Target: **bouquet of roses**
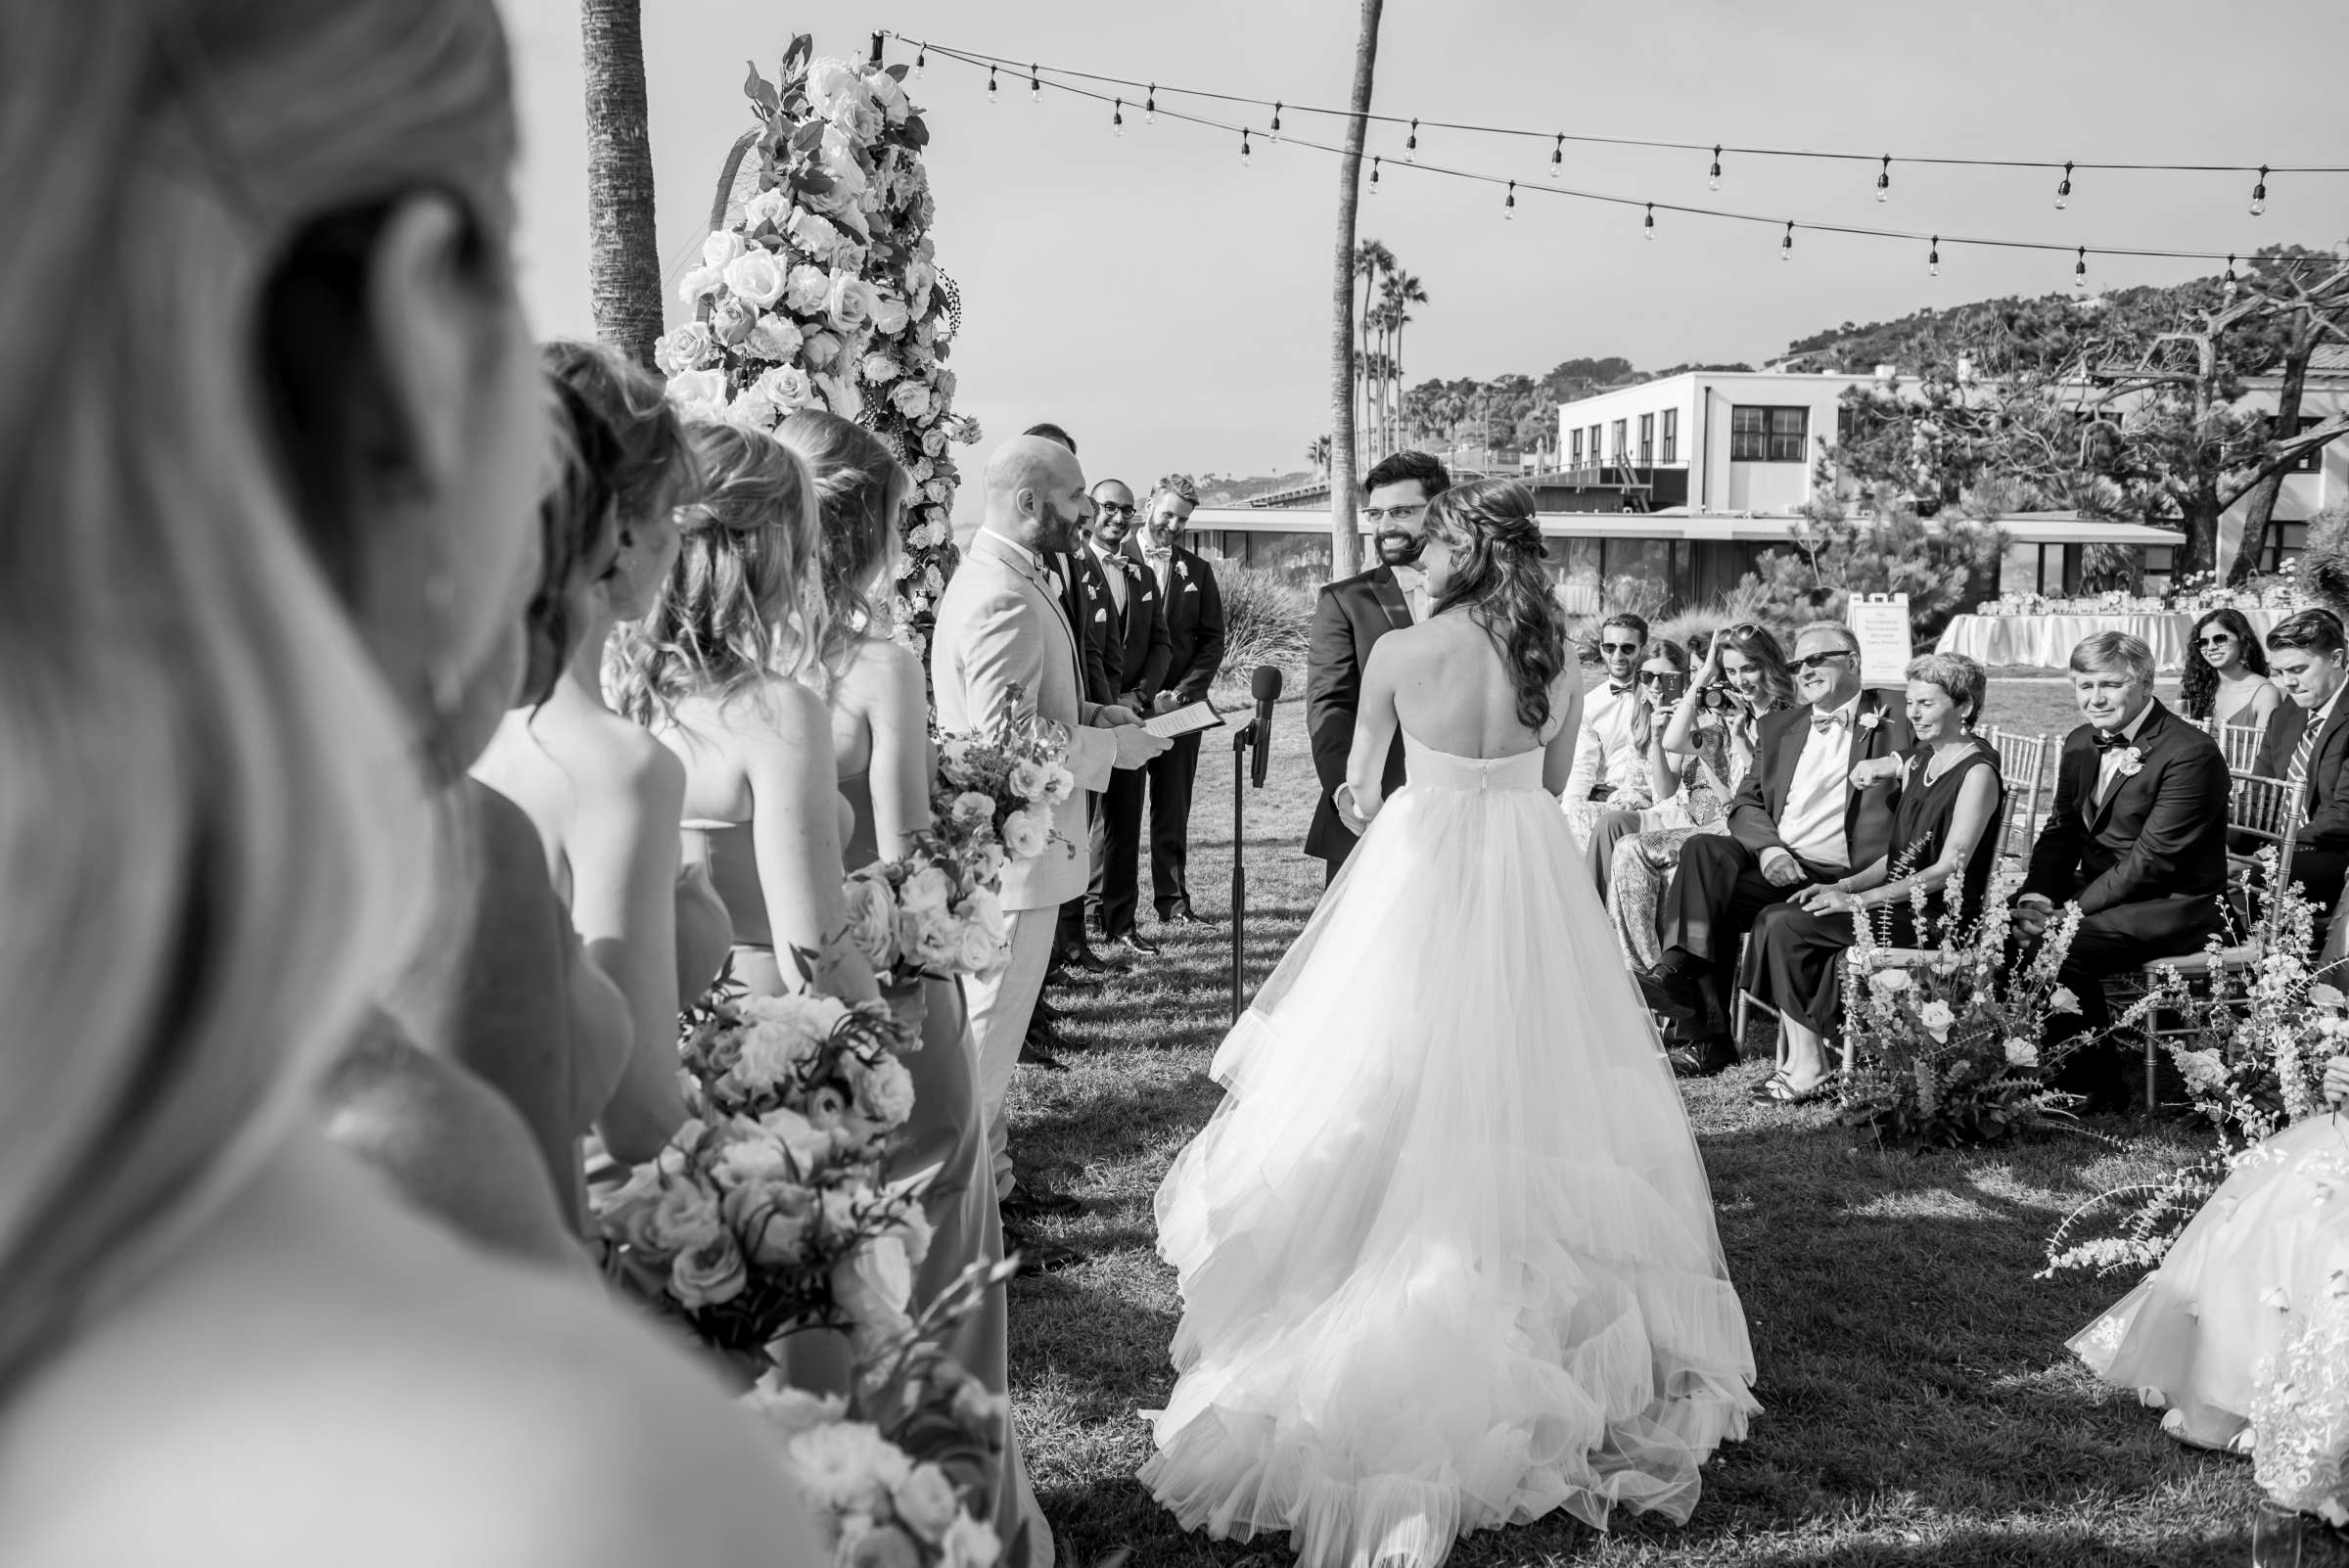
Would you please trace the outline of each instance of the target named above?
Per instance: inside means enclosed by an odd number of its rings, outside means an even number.
[[[1009,924],[998,899],[1000,875],[1007,858],[987,822],[917,833],[908,854],[852,872],[846,886],[852,943],[864,954],[885,990],[910,986],[925,978],[991,974],[1009,957]]]
[[[690,1116],[662,1152],[594,1202],[609,1273],[723,1353],[758,1356],[788,1331],[812,1325],[847,1326],[861,1338],[887,1337],[902,1325],[913,1268],[928,1248],[928,1225],[915,1196],[891,1190],[884,1174],[889,1139],[913,1108],[912,1081],[895,1054],[902,1034],[878,1002],[853,1007],[825,996],[737,997],[718,994],[693,1016],[681,1048]]]
[[[984,826],[1011,860],[1036,858],[1058,838],[1052,827],[1054,808],[1075,791],[1075,778],[1065,764],[1071,736],[1063,726],[1032,714],[1028,718],[1006,721],[991,737],[969,734],[941,736],[939,786],[934,796],[934,815],[943,833],[974,835]],[[1014,713],[1022,706],[1024,691],[1015,684],[1008,694]]]
[[[2016,971],[2006,961],[2011,875],[1994,879],[1980,919],[1943,923],[1939,945],[1909,953],[1881,948],[1865,921],[1848,957],[1845,1027],[1854,1048],[1855,1066],[1842,1087],[1840,1118],[1848,1127],[1870,1130],[1879,1141],[1912,1147],[1995,1142],[2061,1111],[2069,1097],[2043,1086],[2041,1047],[2046,1015],[2077,1010],[2078,1002],[2055,979],[2082,916],[2077,904],[2066,906],[2031,963]],[[1932,942],[1921,896],[1915,911],[1920,940]]]

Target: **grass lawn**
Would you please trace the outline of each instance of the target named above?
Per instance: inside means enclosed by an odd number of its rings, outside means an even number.
[[[1558,1517],[1463,1542],[1453,1560],[1467,1568],[1503,1564],[2161,1564],[2168,1568],[2245,1561],[2254,1487],[2248,1463],[2179,1448],[2134,1399],[2097,1390],[2063,1343],[2130,1281],[2034,1280],[2047,1232],[2084,1195],[2188,1148],[2183,1128],[2107,1122],[2118,1147],[2074,1134],[1997,1153],[1905,1158],[1855,1147],[1825,1109],[1761,1106],[1744,1092],[1765,1069],[1752,1063],[1688,1089],[1731,1270],[1752,1325],[1764,1413],[1706,1469],[1706,1493],[1691,1523],[1680,1531],[1621,1513],[1610,1537]],[[1082,1268],[1014,1285],[1011,1351],[1017,1421],[1039,1496],[1077,1568],[1129,1545],[1136,1564],[1287,1562],[1284,1536],[1242,1546],[1182,1535],[1131,1478],[1150,1449],[1140,1410],[1160,1404],[1174,1377],[1165,1356],[1179,1309],[1172,1275],[1153,1252],[1152,1195],[1174,1153],[1207,1120],[1221,1093],[1203,1073],[1229,1018],[1228,926],[1204,935],[1171,934],[1162,958],[1097,992],[1058,992],[1073,1034],[1095,1043],[1061,1076],[1023,1071],[1013,1088],[1014,1151],[1023,1163],[1084,1198],[1087,1212],[1049,1230],[1090,1255]],[[1321,867],[1298,852],[1314,795],[1300,704],[1284,704],[1270,785],[1248,796],[1249,975],[1260,981],[1302,925],[1321,888]],[[1204,914],[1227,916],[1232,767],[1224,737],[1209,737],[1193,824],[1193,885]],[[2064,684],[1998,683],[1988,721],[2059,734],[2075,720]]]

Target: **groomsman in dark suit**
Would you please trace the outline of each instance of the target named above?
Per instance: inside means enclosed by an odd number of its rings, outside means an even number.
[[[1162,596],[1156,579],[1127,545],[1137,513],[1130,488],[1114,480],[1101,482],[1092,491],[1098,513],[1086,553],[1106,585],[1108,614],[1093,623],[1107,628],[1101,646],[1119,695],[1113,700],[1138,714],[1149,713],[1164,681],[1170,655],[1169,635]],[[1114,776],[1101,798],[1097,828],[1101,846],[1092,871],[1100,933],[1109,945],[1146,956],[1158,952],[1158,945],[1136,929],[1140,842],[1146,784],[1145,774],[1137,771]]]
[[[2092,1042],[2076,1050],[2056,1074],[2058,1085],[2087,1097],[2089,1109],[2118,1109],[2127,1102],[2128,1072],[2123,1053],[2104,1036],[2110,1021],[2101,982],[2154,959],[2195,952],[2221,928],[2228,870],[2225,839],[2230,779],[2223,753],[2211,738],[2153,699],[2154,661],[2144,641],[2121,632],[2099,632],[2076,646],[2068,663],[2084,724],[2070,733],[2060,757],[2055,797],[2013,908],[2019,957],[2034,950],[2061,905],[2077,902],[2083,915],[2059,971],[2060,982],[2078,1000],[2079,1012],[2057,1012],[2048,1023],[2051,1040],[2090,1033]]]
[[[2349,703],[2339,700],[2349,681],[2349,642],[2339,622],[2326,611],[2308,609],[2276,625],[2267,636],[2271,676],[2290,699],[2271,716],[2253,771],[2263,776],[2288,780],[2298,791],[2304,819],[2294,836],[2291,876],[2314,903],[2317,929],[2322,933],[2338,902],[2349,872]]]
[[[1659,907],[1660,959],[1656,971],[1637,977],[1650,1006],[1674,1024],[1674,1071],[1684,1076],[1717,1074],[1738,1058],[1730,1034],[1730,989],[1742,940],[1761,911],[1806,886],[1835,881],[1888,853],[1899,800],[1900,757],[1913,742],[1904,712],[1861,682],[1859,641],[1846,624],[1822,622],[1802,627],[1793,646],[1797,692],[1809,706],[1772,713],[1760,722],[1754,762],[1729,805],[1728,834],[1690,836]]]
[[[1207,560],[1178,543],[1198,499],[1195,483],[1186,475],[1163,478],[1153,491],[1136,542],[1144,568],[1159,587],[1169,641],[1169,662],[1153,710],[1160,714],[1205,701],[1224,659],[1225,629],[1219,583]],[[1149,765],[1149,829],[1154,905],[1160,923],[1212,924],[1194,911],[1187,882],[1187,825],[1203,737],[1194,733],[1174,738],[1172,748]]]
[[[1426,619],[1432,609],[1417,559],[1423,546],[1427,505],[1451,483],[1445,465],[1428,453],[1403,450],[1379,462],[1364,479],[1365,506],[1362,515],[1372,533],[1380,564],[1364,572],[1324,586],[1317,599],[1308,649],[1307,709],[1310,742],[1321,794],[1305,845],[1307,854],[1325,860],[1325,880],[1333,881],[1356,844],[1361,827],[1341,809],[1336,795],[1345,778],[1364,667],[1374,642],[1388,631]],[[1390,796],[1405,782],[1404,747],[1399,730],[1384,770],[1382,791]]]

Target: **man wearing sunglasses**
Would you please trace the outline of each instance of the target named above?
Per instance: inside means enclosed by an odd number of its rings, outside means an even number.
[[[1662,956],[1655,970],[1637,977],[1652,1008],[1667,1018],[1686,1042],[1671,1049],[1674,1069],[1683,1077],[1716,1074],[1738,1059],[1730,1033],[1730,991],[1742,940],[1760,911],[1811,884],[1834,881],[1887,853],[1899,799],[1900,758],[1913,743],[1905,713],[1861,683],[1859,639],[1840,623],[1820,622],[1801,628],[1792,658],[1801,706],[1769,715],[1759,722],[1754,762],[1729,805],[1727,835],[1697,834],[1689,838],[1658,909]]]
[[[1605,620],[1599,630],[1598,647],[1605,678],[1585,690],[1583,726],[1569,779],[1560,799],[1569,806],[1586,801],[1604,801],[1616,791],[1618,779],[1644,777],[1647,761],[1636,741],[1636,718],[1641,696],[1638,671],[1646,650],[1650,630],[1642,617],[1623,611]]]
[[[1433,608],[1417,562],[1423,544],[1428,503],[1450,486],[1451,477],[1442,462],[1426,452],[1403,451],[1383,459],[1366,475],[1363,519],[1372,531],[1380,562],[1370,570],[1324,586],[1317,598],[1308,650],[1307,702],[1310,743],[1322,792],[1305,844],[1306,853],[1325,860],[1326,879],[1334,881],[1364,824],[1341,808],[1336,793],[1345,780],[1364,667],[1372,646],[1386,631],[1428,620]],[[1384,769],[1383,790],[1390,797],[1405,781],[1403,741],[1399,730]]]

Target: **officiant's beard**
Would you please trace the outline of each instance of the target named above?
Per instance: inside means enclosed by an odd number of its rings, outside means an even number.
[[[1411,566],[1418,562],[1424,549],[1424,536],[1396,530],[1382,530],[1375,535],[1380,561],[1389,567]]]

